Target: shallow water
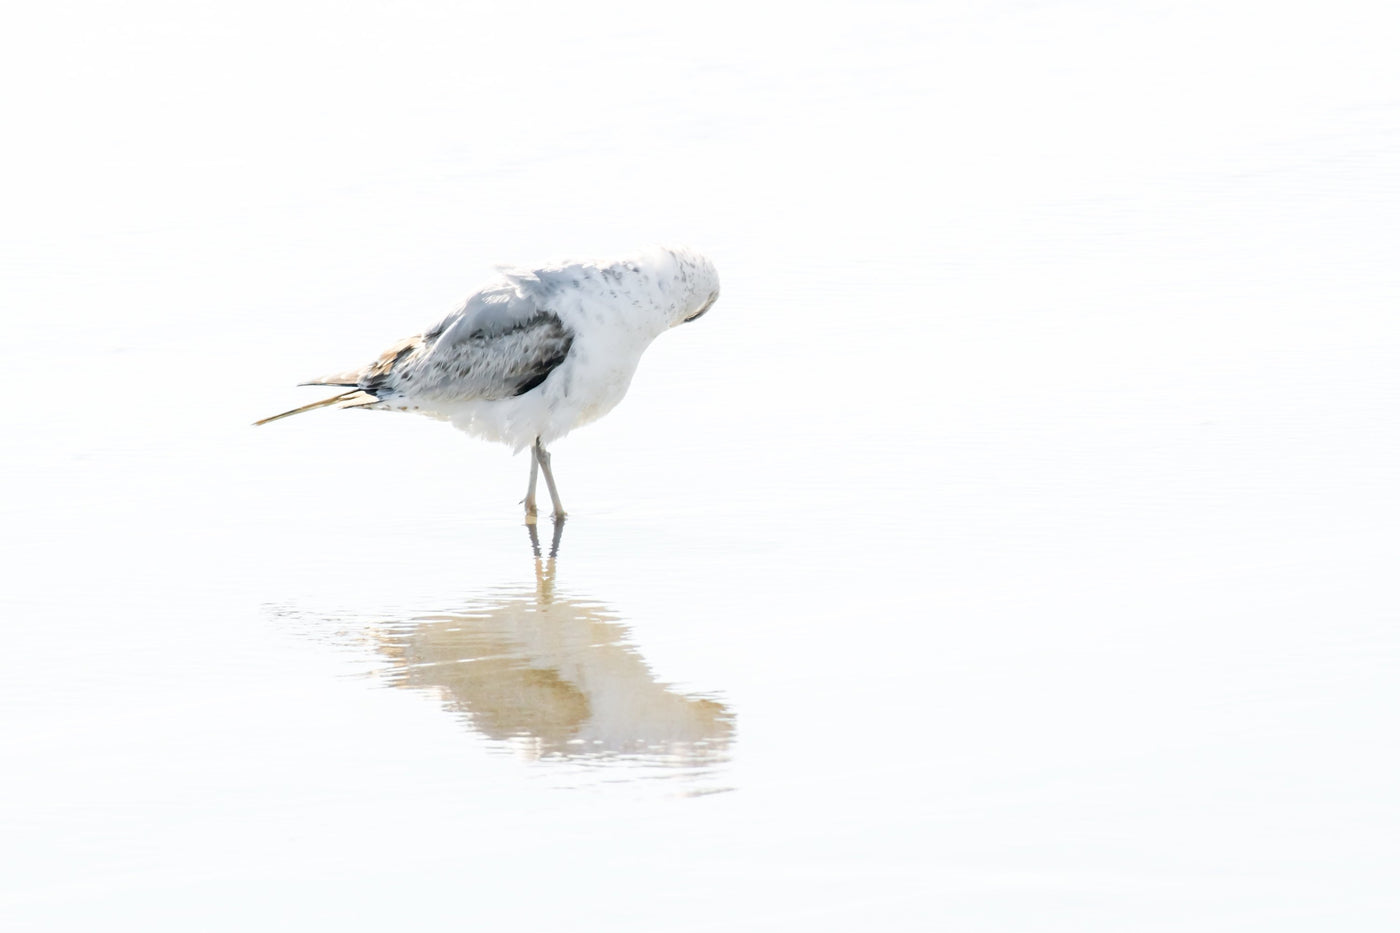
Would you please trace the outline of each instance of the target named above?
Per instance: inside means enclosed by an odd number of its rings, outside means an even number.
[[[1400,73],[1376,4],[1293,12],[1244,2],[1127,8],[1089,3],[824,5],[806,13],[723,3],[671,20],[651,6],[479,11],[431,2],[406,7],[34,8],[1,41],[17,145],[0,152],[9,218],[0,233],[11,403],[3,409],[4,654],[0,654],[0,924],[7,929],[369,927],[425,921],[510,929],[1298,929],[1394,927],[1397,613],[1400,233]],[[599,254],[672,239],[693,242],[716,259],[725,294],[707,317],[656,342],[620,408],[552,450],[570,520],[530,532],[519,520],[528,462],[422,418],[326,411],[252,430],[252,420],[311,399],[295,382],[364,360],[453,307],[495,262]]]

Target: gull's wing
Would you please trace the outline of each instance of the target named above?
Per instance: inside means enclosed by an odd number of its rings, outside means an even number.
[[[375,362],[359,370],[318,380],[313,384],[353,386],[380,399],[401,397],[496,400],[526,393],[540,384],[567,357],[574,334],[530,292],[509,277],[474,294],[464,305],[423,334],[397,343]]]

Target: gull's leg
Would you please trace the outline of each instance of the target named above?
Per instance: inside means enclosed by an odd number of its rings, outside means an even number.
[[[566,517],[551,470],[551,457],[537,438],[535,446],[535,458],[544,475],[554,508],[554,517],[555,521],[561,521]]]
[[[536,493],[537,478],[539,469],[539,464],[535,446],[532,446],[531,451],[530,477],[526,496],[524,502],[526,517],[526,523],[531,525],[535,524],[537,516]]]

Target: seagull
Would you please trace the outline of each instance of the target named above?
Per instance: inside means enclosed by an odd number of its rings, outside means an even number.
[[[531,451],[529,484],[524,503],[527,523],[534,524],[538,513],[535,496],[538,473],[543,472],[557,522],[566,518],[546,447],[572,430],[602,417],[623,399],[644,350],[664,331],[703,316],[719,298],[719,277],[711,260],[690,248],[656,247],[626,258],[609,261],[569,261],[537,268],[497,267],[498,275],[445,318],[419,335],[400,340],[369,365],[301,384],[344,388],[340,394],[254,422],[260,425],[320,408],[348,408],[416,412],[448,422],[474,436]]]

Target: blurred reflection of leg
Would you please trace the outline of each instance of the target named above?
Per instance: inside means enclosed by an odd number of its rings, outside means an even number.
[[[561,520],[555,523],[552,543],[549,555],[551,559],[557,558],[562,538],[564,524]]]

